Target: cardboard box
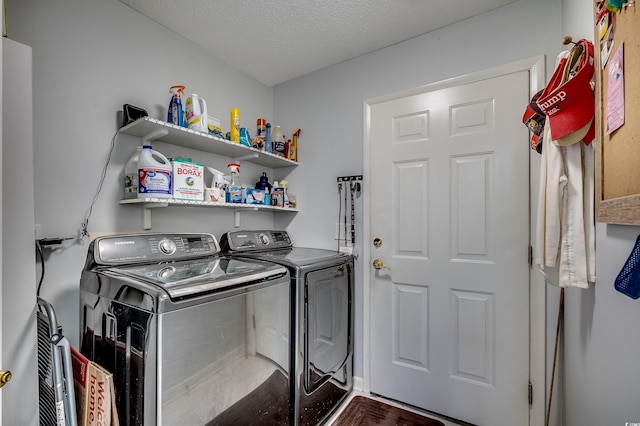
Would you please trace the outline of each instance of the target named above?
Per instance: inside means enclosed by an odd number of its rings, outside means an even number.
[[[77,415],[78,424],[85,426],[99,425],[114,426],[119,426],[119,422],[115,402],[115,392],[112,374],[99,365],[91,361],[71,346],[71,352]]]
[[[172,159],[172,169],[173,198],[198,201],[204,201],[204,166],[200,164],[195,163],[181,159]]]

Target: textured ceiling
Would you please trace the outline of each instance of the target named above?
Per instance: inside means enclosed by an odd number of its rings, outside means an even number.
[[[295,0],[119,0],[153,20],[201,46],[219,59],[268,86],[272,86],[297,77],[409,39],[505,5],[516,0],[325,0],[319,1]]]

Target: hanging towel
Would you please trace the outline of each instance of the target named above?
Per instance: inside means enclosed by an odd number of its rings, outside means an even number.
[[[595,235],[594,200],[594,146],[580,142],[564,146],[560,146],[552,141],[550,126],[548,119],[545,125],[543,138],[545,142],[542,148],[534,262],[540,266],[540,270],[548,283],[562,287],[572,287],[587,288],[590,282],[595,282]],[[557,57],[557,64],[561,64],[568,54],[565,50]]]

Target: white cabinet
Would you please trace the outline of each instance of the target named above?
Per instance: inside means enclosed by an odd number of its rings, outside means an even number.
[[[236,161],[247,161],[271,168],[294,167],[299,163],[288,159],[223,139],[148,117],[145,117],[119,129],[121,133],[141,137],[143,144],[154,140],[229,157]],[[236,216],[235,224],[239,227],[239,213],[244,210],[262,210],[280,213],[295,213],[299,209],[250,204],[224,203],[223,204],[200,201],[146,198],[120,200],[120,204],[143,205],[143,229],[151,229],[151,209],[161,207],[168,207],[173,205],[201,207],[208,207],[234,209]]]

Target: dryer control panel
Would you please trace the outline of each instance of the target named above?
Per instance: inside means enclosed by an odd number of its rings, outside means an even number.
[[[98,264],[111,266],[129,264],[170,261],[214,255],[220,253],[220,248],[214,236],[210,234],[186,233],[163,233],[159,234],[140,234],[107,236],[98,238],[92,242],[88,253],[94,257],[88,260]]]
[[[289,234],[285,231],[263,230],[253,230],[251,231],[232,231],[224,234],[221,238],[220,244],[223,251],[228,252],[252,252],[268,250],[286,249],[292,247],[292,242]]]

